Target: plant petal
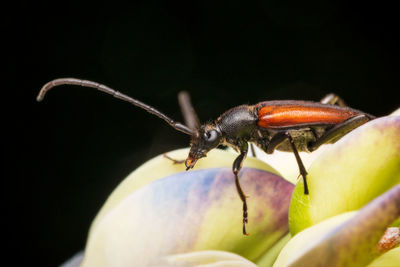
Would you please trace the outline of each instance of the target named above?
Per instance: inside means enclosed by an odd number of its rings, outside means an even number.
[[[400,262],[400,247],[398,247],[393,249],[392,249],[387,252],[381,256],[377,258],[371,263],[366,267],[398,267]]]
[[[321,236],[325,235],[339,225],[346,221],[355,216],[356,212],[354,211],[337,215],[314,225],[304,230],[293,237],[286,245],[281,251],[276,261],[273,266],[276,267],[281,267],[290,265],[303,255],[306,252],[307,248],[321,241]]]
[[[307,266],[365,266],[381,253],[380,252],[377,245],[385,230],[394,220],[400,216],[400,183],[384,194],[378,197],[357,212],[346,213],[331,218],[304,230],[294,237],[285,247],[281,252],[274,266],[294,266],[298,267]]]
[[[97,221],[116,206],[131,193],[147,184],[170,175],[185,171],[185,167],[184,164],[173,164],[173,162],[162,155],[159,155],[145,163],[124,179],[111,194],[92,223],[89,235],[97,224]],[[207,168],[224,167],[231,167],[238,153],[233,153],[233,151],[226,151],[215,149],[208,153],[207,157],[198,161],[194,168],[196,170]],[[280,175],[277,171],[263,162],[255,158],[249,158],[244,161],[243,167],[249,167],[268,171]],[[189,148],[185,148],[166,153],[170,158],[177,159],[185,159],[189,152]]]
[[[389,116],[400,116],[400,108],[398,108],[398,109],[391,113]]]
[[[383,192],[400,182],[400,117],[394,116],[389,116],[374,120],[356,129],[345,136],[319,157],[311,166],[307,177],[309,185],[310,194],[305,196],[302,181],[297,184],[292,199],[289,214],[290,231],[293,235],[310,226],[330,217],[344,212],[358,209]]]
[[[165,266],[206,266],[210,267],[213,266],[250,267],[256,267],[256,265],[250,261],[236,254],[228,252],[222,251],[208,250],[210,251],[204,251],[194,252],[172,255],[165,258]]]
[[[251,236],[242,236],[242,203],[236,192],[232,171],[230,168],[214,168],[178,173],[149,183],[136,190],[134,186],[127,190],[119,188],[122,197],[115,201],[98,218],[90,233],[85,251],[83,266],[156,266],[168,255],[205,250],[221,250],[236,253],[252,260],[258,259],[288,232],[287,215],[293,185],[275,174],[252,168],[243,168],[240,174],[240,179],[244,192],[248,194],[249,218],[248,230]],[[164,173],[165,168],[170,168],[171,162],[159,157],[152,163],[150,172]],[[208,156],[203,163],[207,165],[207,160],[216,161]],[[155,179],[146,177],[147,172],[141,172],[145,179]],[[123,182],[121,186],[132,185]]]
[[[290,233],[289,233],[284,237],[282,238],[272,247],[256,262],[258,267],[269,267],[273,265],[282,249],[289,241],[291,237]]]

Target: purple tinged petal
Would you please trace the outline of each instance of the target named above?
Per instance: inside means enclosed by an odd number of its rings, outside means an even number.
[[[178,173],[150,183],[133,192],[100,219],[90,235],[85,252],[84,266],[128,265],[143,266],[152,266],[164,257],[168,255],[193,251],[210,250],[223,250],[239,254],[251,260],[256,260],[288,232],[288,221],[287,214],[293,185],[277,175],[264,171],[245,167],[240,174],[240,180],[243,189],[248,196],[249,216],[248,230],[251,235],[247,237],[242,235],[242,204],[237,194],[231,168],[215,168],[188,172]]]

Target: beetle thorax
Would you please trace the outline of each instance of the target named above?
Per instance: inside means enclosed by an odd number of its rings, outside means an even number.
[[[257,117],[251,106],[243,105],[231,109],[222,114],[216,121],[215,124],[220,130],[224,139],[225,143],[232,146],[237,146],[238,142],[245,141],[249,141],[253,133],[256,128]]]

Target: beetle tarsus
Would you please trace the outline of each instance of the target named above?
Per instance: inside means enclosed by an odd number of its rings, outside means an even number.
[[[248,235],[248,233],[246,231],[246,225],[248,222],[248,218],[247,203],[246,199],[247,197],[244,193],[240,185],[238,175],[239,174],[235,173],[235,182],[236,188],[238,192],[239,196],[243,203],[243,233],[244,235]]]
[[[248,221],[247,204],[245,200],[243,203],[243,235],[249,236],[247,235],[249,235],[246,230],[246,225],[248,222]]]
[[[246,198],[248,197],[244,194],[239,182],[238,176],[239,175],[235,174],[235,183],[239,196],[243,203],[243,233],[244,235],[248,235],[248,233],[246,231],[246,225],[248,222],[248,212],[247,203]]]
[[[233,164],[233,168],[232,168],[235,178],[235,183],[238,194],[243,203],[243,234],[245,235],[249,235],[246,231],[246,227],[245,226],[248,222],[247,202],[246,201],[247,196],[244,193],[242,189],[240,184],[238,175],[242,167],[242,164],[247,155],[248,145],[247,143],[243,143],[242,146],[241,151],[239,155],[235,160]]]
[[[305,176],[303,180],[304,182],[304,193],[305,195],[309,195],[309,192],[306,178]]]

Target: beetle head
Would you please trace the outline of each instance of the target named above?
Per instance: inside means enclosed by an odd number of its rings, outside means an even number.
[[[214,124],[210,123],[201,126],[192,136],[191,141],[191,146],[189,154],[185,162],[187,169],[193,168],[197,160],[201,158],[206,157],[207,152],[216,147],[221,143],[222,139],[222,135],[218,127]]]

